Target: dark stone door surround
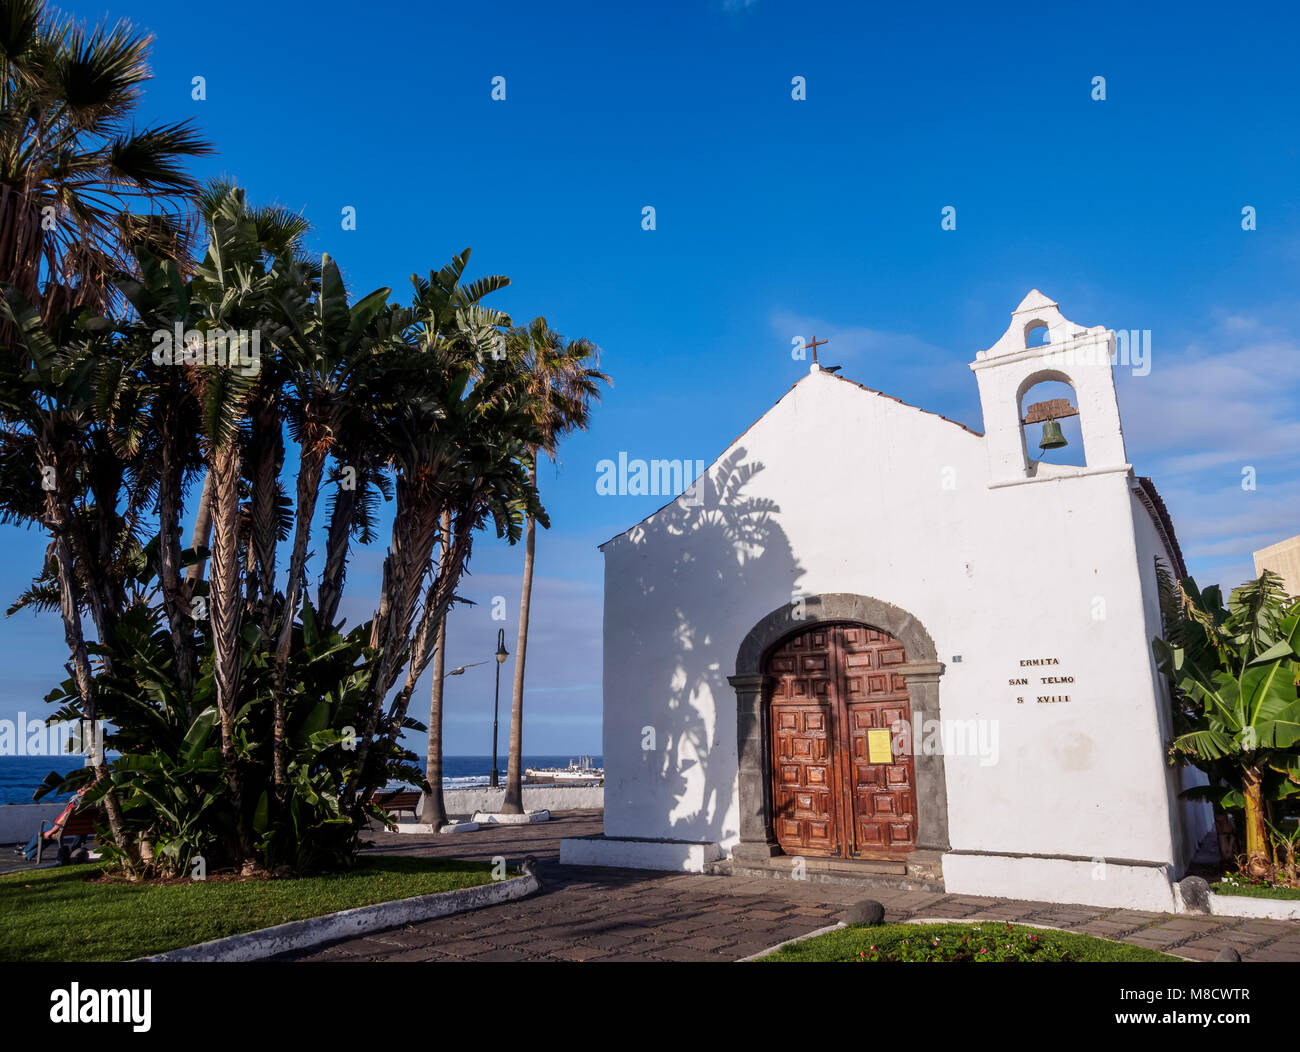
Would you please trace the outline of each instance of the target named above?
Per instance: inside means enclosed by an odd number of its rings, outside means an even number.
[[[737,695],[740,843],[731,849],[736,859],[766,859],[782,854],[772,829],[770,757],[770,730],[768,726],[768,678],[763,671],[766,654],[780,640],[817,622],[853,622],[881,629],[904,644],[909,661],[896,670],[906,677],[914,721],[924,727],[923,720],[940,718],[939,680],[944,670],[931,637],[921,623],[897,606],[866,596],[844,592],[804,597],[802,618],[795,619],[796,605],[788,602],[762,618],[745,637],[737,654],[736,673],[728,678]],[[950,848],[944,755],[925,755],[919,751],[920,741],[914,741],[918,824],[917,854],[935,859]]]

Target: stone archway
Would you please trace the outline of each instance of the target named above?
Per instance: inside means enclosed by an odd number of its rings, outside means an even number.
[[[924,626],[906,611],[875,598],[847,593],[834,593],[804,597],[801,610],[793,603],[785,604],[758,621],[742,642],[736,658],[736,672],[728,680],[737,693],[740,843],[732,849],[733,858],[765,859],[782,853],[773,832],[770,770],[769,681],[763,670],[768,653],[785,638],[818,622],[851,622],[877,628],[903,643],[909,660],[895,670],[906,677],[914,720],[940,719],[939,680],[944,670],[932,639]],[[933,859],[937,871],[938,856],[949,849],[946,780],[943,753],[928,755],[917,749],[914,755],[919,823],[916,854]]]

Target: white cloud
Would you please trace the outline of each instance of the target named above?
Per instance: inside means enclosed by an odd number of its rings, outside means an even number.
[[[1300,439],[1300,343],[1290,335],[1267,330],[1254,319],[1226,315],[1218,320],[1211,345],[1194,344],[1182,349],[1162,348],[1155,333],[1149,375],[1139,377],[1117,368],[1117,383],[1130,457],[1152,458],[1164,476],[1200,473],[1218,467],[1236,467],[1215,477],[1220,482],[1227,475],[1240,476],[1240,469],[1283,460],[1293,466]]]
[[[1288,332],[1267,326],[1254,318],[1221,312],[1215,318],[1208,340],[1179,348],[1162,348],[1156,332],[1149,375],[1140,378],[1117,368],[1117,383],[1129,457],[1140,474],[1152,475],[1170,509],[1190,570],[1202,585],[1218,582],[1227,590],[1254,575],[1253,551],[1300,532],[1300,470],[1295,452],[1300,448],[1300,340]],[[1242,488],[1245,475],[1253,476],[1254,488]]]

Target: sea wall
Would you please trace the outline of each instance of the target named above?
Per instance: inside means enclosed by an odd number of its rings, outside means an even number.
[[[600,809],[604,805],[604,787],[551,785],[525,786],[522,790],[525,810],[549,810],[554,811]],[[449,815],[472,814],[479,811],[498,812],[504,797],[504,788],[476,788],[444,791],[444,806]]]
[[[602,787],[550,785],[546,786],[523,786],[523,802],[527,810],[544,809],[554,811],[599,809],[603,807],[604,791]],[[40,826],[42,820],[52,822],[66,805],[62,803],[26,805],[22,804],[0,805],[0,845],[26,843]],[[454,815],[471,814],[477,811],[499,811],[504,795],[504,789],[477,788],[445,791],[444,798],[447,812]]]
[[[65,802],[51,804],[20,804],[0,805],[0,845],[25,844],[39,828],[42,821],[52,822],[66,806]]]

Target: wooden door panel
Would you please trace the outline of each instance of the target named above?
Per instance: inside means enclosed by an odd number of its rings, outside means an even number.
[[[789,854],[836,854],[840,844],[833,742],[834,667],[833,632],[823,625],[787,641],[770,657],[767,668],[774,681],[770,698],[773,768],[773,822],[778,841]]]
[[[785,641],[770,655],[766,668],[771,678],[770,715],[772,739],[773,825],[778,841],[786,853],[881,857],[912,849],[916,843],[915,778],[912,757],[891,751],[889,762],[871,762],[870,734],[911,720],[905,678],[894,670],[907,661],[904,646],[884,632],[862,625],[817,625]]]
[[[829,712],[825,708],[802,705],[782,705],[773,709],[775,726],[774,759],[777,775],[774,788],[774,814],[779,822],[778,841],[798,852],[830,853],[838,845],[832,831],[837,823],[831,771],[832,766]]]
[[[888,634],[866,626],[844,626],[842,647],[844,672],[843,704],[850,766],[848,811],[850,843],[846,854],[879,854],[911,849],[915,844],[916,821],[912,756],[896,752],[896,724],[910,722],[910,708],[905,679],[895,670],[906,662],[906,649]],[[890,762],[873,762],[869,751],[871,731],[890,732]]]

